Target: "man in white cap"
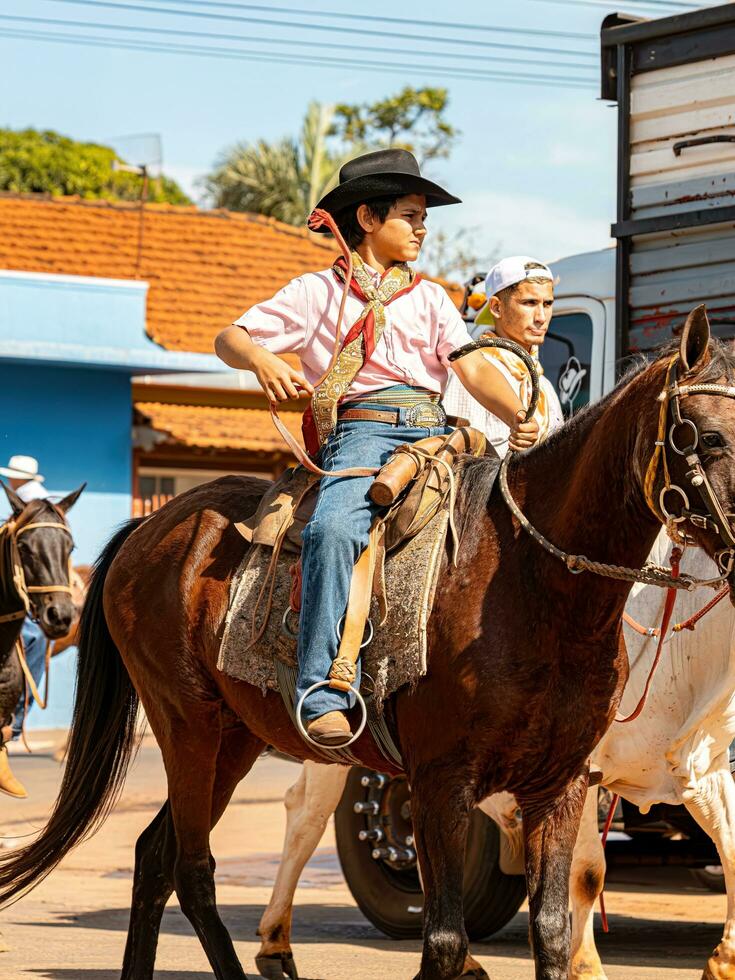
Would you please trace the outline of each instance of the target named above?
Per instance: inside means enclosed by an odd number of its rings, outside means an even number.
[[[13,455],[6,466],[0,467],[0,478],[4,478],[10,486],[25,503],[38,499],[45,499],[49,494],[43,485],[45,478],[39,471],[38,461],[34,457],[23,455]],[[45,666],[46,637],[40,627],[31,617],[26,617],[23,623],[21,634],[27,663],[36,684],[40,685]],[[20,736],[26,712],[25,696],[21,695],[13,716],[11,725],[4,729],[2,741],[16,739]],[[20,796],[27,795],[21,784],[17,784],[9,795]]]
[[[10,458],[7,466],[0,467],[0,477],[4,477],[12,489],[27,503],[34,499],[44,499],[49,495],[43,486],[45,477],[39,473],[39,465],[37,460],[31,456],[21,455],[15,455]]]
[[[536,361],[540,377],[540,395],[535,417],[539,427],[539,442],[563,422],[563,415],[557,394],[538,363],[538,348],[544,342],[553,311],[553,276],[549,267],[527,256],[512,256],[501,260],[489,272],[485,281],[486,301],[475,317],[473,334],[476,338],[496,336],[514,341],[530,353]],[[449,413],[469,419],[472,426],[485,433],[489,443],[502,458],[508,450],[509,428],[505,423],[482,407],[452,375],[444,393],[444,404]],[[524,404],[530,401],[531,379],[523,362],[513,353],[497,348],[491,348],[482,352],[503,375]]]

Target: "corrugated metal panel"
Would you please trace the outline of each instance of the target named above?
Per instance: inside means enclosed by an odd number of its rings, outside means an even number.
[[[664,184],[646,185],[635,187],[631,194],[632,207],[635,217],[639,219],[655,217],[670,213],[672,208],[678,213],[698,211],[704,209],[724,206],[735,203],[735,173],[728,173],[669,182]]]
[[[650,350],[668,340],[693,307],[704,301],[715,335],[722,337],[735,337],[735,224],[721,225],[635,237],[632,242],[629,298],[630,308],[629,347],[633,350]]]
[[[694,221],[709,210],[735,205],[735,142],[712,142],[712,137],[735,137],[735,54],[632,75],[630,107],[630,220],[664,219],[669,215],[691,215]],[[716,335],[735,336],[735,225],[728,223],[634,235],[630,241],[628,346],[634,350],[649,350],[668,340],[694,306],[705,302]],[[681,146],[691,140],[705,140],[701,145]]]
[[[694,178],[715,175],[735,175],[735,143],[715,142],[683,148],[677,154],[674,150],[676,144],[694,139],[735,136],[735,54],[722,57],[634,75],[631,84],[630,153],[630,180],[633,191],[649,185],[663,185],[675,181],[683,185]],[[672,201],[670,206],[677,208],[683,206]]]

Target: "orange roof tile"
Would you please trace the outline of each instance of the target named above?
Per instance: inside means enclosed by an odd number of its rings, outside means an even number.
[[[336,254],[335,244],[298,228],[258,215],[161,204],[147,204],[143,217],[143,238],[139,267],[138,251],[141,214],[138,204],[127,202],[85,201],[77,198],[0,194],[0,269],[115,278],[143,279],[149,283],[147,302],[147,331],[151,339],[168,349],[212,354],[214,335],[249,307],[273,295],[282,285],[300,274],[329,266]],[[463,287],[437,279],[458,306],[462,301]]]
[[[261,409],[248,409],[149,402],[135,402],[135,409],[155,430],[169,434],[171,443],[192,447],[270,452],[281,451],[289,453],[288,448],[279,435],[272,423],[269,411]],[[283,411],[280,416],[291,433],[301,442],[301,414],[293,411]]]
[[[329,267],[336,253],[332,241],[320,241],[302,230],[262,216],[217,210],[203,211],[190,207],[152,204],[145,206],[140,267],[136,268],[141,213],[137,205],[126,202],[85,201],[74,198],[49,198],[38,195],[0,195],[0,268],[22,271],[146,280],[150,284],[147,305],[147,330],[150,337],[167,349],[211,353],[215,334],[252,305],[267,298],[290,279],[306,271]]]

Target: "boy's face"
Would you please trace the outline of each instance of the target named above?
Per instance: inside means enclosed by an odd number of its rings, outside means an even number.
[[[415,261],[418,257],[423,241],[427,233],[425,225],[426,213],[426,200],[424,195],[412,194],[399,198],[389,212],[384,222],[379,222],[364,205],[358,211],[358,218],[366,232],[366,240],[375,255],[384,264]]]
[[[541,283],[523,282],[500,297],[494,295],[490,301],[490,310],[495,318],[497,329],[505,337],[518,343],[528,350],[532,347],[543,343],[547,332],[553,309],[553,284],[550,280]]]

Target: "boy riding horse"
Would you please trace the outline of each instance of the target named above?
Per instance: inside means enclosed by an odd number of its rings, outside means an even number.
[[[338,185],[320,201],[314,214],[337,229],[350,251],[329,269],[297,277],[268,301],[255,305],[216,338],[215,350],[230,367],[253,371],[272,405],[305,391],[312,397],[303,422],[307,452],[327,474],[321,480],[316,508],[303,533],[302,568],[303,597],[299,627],[297,700],[326,678],[339,651],[341,620],[346,610],[354,566],[368,544],[371,523],[381,509],[367,496],[373,479],[368,470],[381,466],[399,445],[450,432],[440,398],[448,380],[451,351],[471,342],[466,326],[442,286],[420,278],[407,264],[417,259],[426,234],[426,209],[461,201],[421,175],[413,154],[401,149],[385,149],[358,157],[341,168]],[[521,450],[534,445],[538,435],[538,421],[523,422],[524,406],[495,364],[476,351],[451,364],[461,383],[480,404],[508,425],[510,448]],[[345,711],[355,703],[351,693],[322,686],[304,697],[303,712],[310,740],[335,748],[353,737]],[[298,352],[305,373],[301,374],[276,355]],[[349,329],[338,334],[341,302]]]

